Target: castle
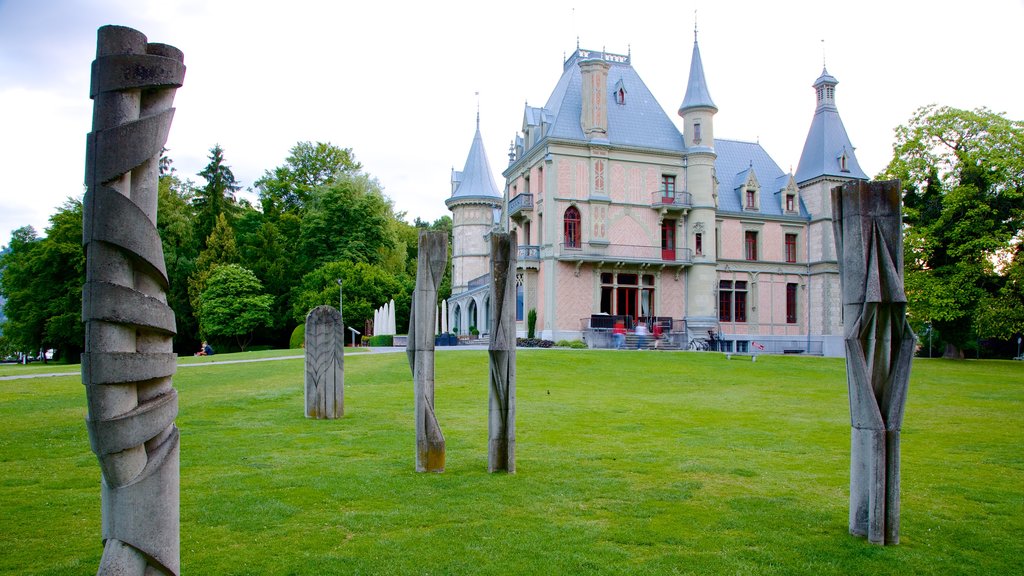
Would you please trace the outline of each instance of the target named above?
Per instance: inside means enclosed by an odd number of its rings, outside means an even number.
[[[604,345],[612,321],[659,323],[684,345],[714,336],[723,351],[843,355],[839,277],[832,228],[830,189],[852,179],[865,179],[835,104],[837,80],[825,70],[814,83],[816,106],[796,173],[785,173],[758,143],[716,138],[713,119],[718,110],[711,97],[695,37],[686,91],[678,110],[684,127],[681,133],[632,67],[631,56],[578,49],[564,62],[563,72],[544,107],[525,106],[522,128],[510,149],[504,193],[495,186],[478,127],[463,172],[452,171],[452,193],[446,202],[453,215],[452,296],[449,302],[450,325],[463,335],[475,327],[486,334],[489,283],[486,235],[497,227],[514,233],[518,242],[517,309],[518,333],[525,336],[529,311],[535,310],[538,337],[555,340],[585,338],[591,346]]]

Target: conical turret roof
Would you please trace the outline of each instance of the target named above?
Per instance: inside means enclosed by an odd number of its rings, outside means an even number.
[[[680,116],[688,109],[697,108],[711,108],[717,111],[718,109],[711,99],[705,77],[698,44],[695,37],[692,54],[687,88],[684,99],[679,109]]]
[[[453,201],[472,198],[491,199],[501,199],[502,195],[497,186],[483,145],[478,118],[475,134],[463,171],[457,175],[459,183],[446,203],[450,205]]]

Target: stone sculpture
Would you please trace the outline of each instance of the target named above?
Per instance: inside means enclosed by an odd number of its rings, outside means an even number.
[[[871,182],[853,181],[832,190],[833,222],[841,278],[851,420],[850,532],[877,544],[897,544],[899,539],[900,493],[900,435],[915,339],[906,317],[906,298],[903,285],[903,259],[900,185],[898,181]]]
[[[437,293],[447,264],[447,233],[420,231],[418,243],[418,256],[416,282],[412,300],[407,347],[407,353],[414,381],[416,432],[416,472],[443,472],[445,464],[445,440],[434,413],[434,352],[435,346],[433,330],[437,300]]]
[[[504,471],[515,473],[516,345],[515,316],[515,295],[516,241],[509,233],[492,233],[490,237],[491,247],[490,325],[489,368],[490,385],[489,389],[488,450],[488,472]]]
[[[159,158],[172,122],[174,94],[184,79],[183,53],[172,46],[150,43],[140,31],[118,26],[105,26],[98,30],[97,55],[92,68],[93,129],[87,140],[83,238],[87,258],[82,317],[85,324],[85,348],[81,366],[88,406],[87,424],[91,445],[101,467],[103,553],[97,573],[104,575],[179,574],[179,433],[174,423],[177,413],[177,395],[172,383],[176,360],[171,341],[176,331],[175,316],[167,301],[168,282],[161,242],[156,226]]]
[[[305,413],[306,418],[333,419],[344,417],[344,327],[342,313],[330,306],[317,306],[307,315],[305,326],[305,385],[304,389]]]

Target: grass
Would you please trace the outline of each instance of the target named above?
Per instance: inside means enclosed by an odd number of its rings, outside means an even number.
[[[302,360],[216,365],[179,371],[174,381],[180,393],[182,569],[191,574],[998,574],[1020,572],[1024,520],[1024,365],[1007,361],[917,361],[914,366],[902,442],[902,526],[899,546],[880,548],[847,534],[849,422],[843,361],[832,359],[762,356],[754,363],[716,354],[553,350],[520,350],[518,357],[517,475],[486,474],[487,355],[482,351],[438,351],[436,412],[447,439],[447,471],[439,475],[415,474],[411,382],[405,354],[353,355],[346,359],[346,418],[319,422],[303,418]],[[99,470],[83,425],[85,394],[77,377],[0,381],[0,573],[49,575],[94,572],[100,556]]]

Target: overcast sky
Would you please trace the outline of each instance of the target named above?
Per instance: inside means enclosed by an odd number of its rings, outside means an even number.
[[[1021,70],[1024,0],[932,1],[735,2],[651,1],[387,2],[139,0],[0,0],[0,245],[8,244],[13,229],[30,224],[42,234],[48,218],[66,198],[82,196],[86,134],[91,130],[90,69],[99,25],[116,24],[138,28],[153,42],[169,43],[183,50],[188,68],[167,146],[180,176],[197,180],[212,145],[220,143],[236,177],[246,189],[266,170],[281,164],[296,141],[325,141],[352,149],[366,171],[378,179],[398,210],[430,221],[447,213],[451,168],[462,169],[474,133],[478,91],[483,140],[500,189],[509,143],[521,126],[524,103],[543,106],[561,73],[563,57],[577,47],[632,54],[632,64],[672,119],[683,97],[692,47],[695,8],[707,81],[718,110],[715,136],[761,142],[784,171],[796,167],[814,108],[813,82],[822,71],[823,51],[829,72],[838,79],[837,104],[862,167],[872,177],[884,168],[891,154],[893,127],[906,122],[916,107],[934,102],[968,109],[983,106],[1024,120],[1024,75]]]

